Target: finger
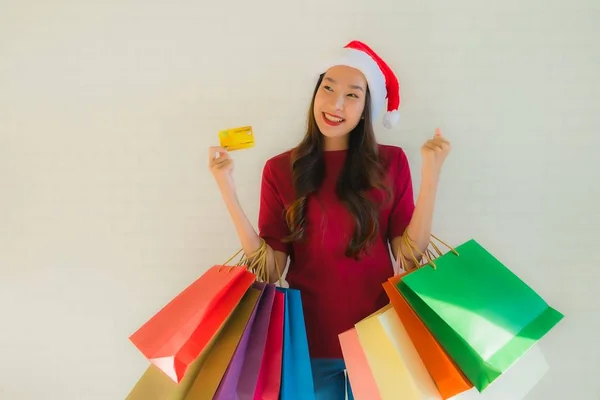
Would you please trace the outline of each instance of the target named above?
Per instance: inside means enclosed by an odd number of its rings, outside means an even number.
[[[210,163],[212,167],[216,167],[219,168],[224,164],[231,162],[231,160],[228,155],[224,155],[220,157],[215,159],[211,159]]]
[[[436,151],[441,151],[445,150],[450,147],[449,143],[443,142],[434,142],[432,145]]]
[[[216,164],[214,168],[219,169],[217,170],[222,170],[231,166],[232,162],[232,160],[227,160],[227,161]]]
[[[433,140],[429,140],[425,145],[425,147],[435,152],[442,152],[447,149],[450,145],[443,142],[438,142]]]
[[[433,137],[428,140],[431,140],[436,142],[440,141],[447,142],[448,140],[448,139],[440,134],[437,133],[437,130],[436,133]]]
[[[228,154],[228,151],[224,148],[220,146],[210,146],[208,150],[209,155],[209,159],[212,159]]]
[[[224,157],[221,157],[214,159],[211,160],[211,165],[216,166],[224,163],[228,161],[229,160],[225,157],[227,156],[222,156]]]
[[[441,137],[442,135],[440,128],[438,128],[440,127],[436,128],[435,132],[434,137]]]
[[[449,145],[450,143],[448,140],[442,137],[437,137],[431,140],[431,141],[436,144],[439,145]]]
[[[432,141],[428,141],[422,146],[431,150],[435,150],[435,146]]]
[[[209,151],[214,152],[220,152],[227,153],[228,151],[224,147],[220,146],[210,146],[209,149]]]

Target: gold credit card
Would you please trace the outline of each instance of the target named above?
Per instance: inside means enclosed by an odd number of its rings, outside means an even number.
[[[224,130],[220,131],[219,134],[220,145],[224,148],[229,151],[244,149],[254,147],[255,143],[254,138],[253,131],[251,126],[244,126],[246,127],[241,127]]]

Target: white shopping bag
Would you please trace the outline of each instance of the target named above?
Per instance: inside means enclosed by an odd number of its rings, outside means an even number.
[[[449,400],[523,400],[528,394],[540,381],[549,369],[547,362],[537,342],[511,367],[500,376],[482,392],[478,392],[476,387],[453,397]]]

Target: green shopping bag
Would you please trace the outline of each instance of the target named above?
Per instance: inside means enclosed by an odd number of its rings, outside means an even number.
[[[551,307],[532,289],[478,243],[474,240],[470,240],[406,276],[397,284],[397,288],[458,366],[480,392],[508,369],[563,318],[563,314]]]

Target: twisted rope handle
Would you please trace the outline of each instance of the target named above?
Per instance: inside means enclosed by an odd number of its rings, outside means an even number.
[[[270,272],[268,266],[268,257],[269,259],[268,247],[264,239],[260,238],[261,244],[255,253],[248,257],[243,257],[237,265],[241,266],[245,265],[249,271],[255,274],[257,278],[257,281],[264,282],[270,282]],[[273,256],[276,269],[279,276],[278,277],[279,286],[282,286],[282,273],[276,256],[273,250]]]
[[[241,253],[243,249],[240,249],[232,256],[226,261],[220,265],[217,269],[219,272],[224,268],[237,256]],[[231,266],[227,272],[231,272],[234,266],[238,266],[239,265],[243,258],[243,255],[239,262]]]
[[[405,230],[402,236],[402,241],[410,251],[410,255],[417,269],[426,265],[431,265],[434,269],[438,268],[433,260],[443,255],[443,253],[433,240],[430,239],[429,243],[424,252],[421,252]],[[406,272],[406,261],[402,252],[402,245],[400,245],[398,249],[396,258],[400,261],[402,267]],[[458,256],[460,255],[455,249],[431,233],[431,237],[450,249],[451,252]],[[427,260],[427,262],[421,265],[414,253],[418,253],[422,258]],[[437,254],[437,257],[429,247],[430,245]]]
[[[261,238],[261,243],[259,247],[252,255],[248,257],[243,253],[237,263],[229,267],[229,272],[236,266],[245,266],[247,270],[256,275],[256,280],[260,282],[270,282],[270,272],[268,266],[268,247],[264,239]],[[282,287],[282,273],[276,256],[273,254],[274,261],[277,272],[279,276],[278,278],[279,286]],[[220,266],[219,265],[218,271],[220,271],[224,268],[236,257],[244,250],[240,249],[232,256]]]

